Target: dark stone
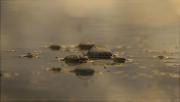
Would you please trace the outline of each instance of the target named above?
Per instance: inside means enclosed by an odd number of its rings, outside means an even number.
[[[51,48],[53,50],[60,50],[61,47],[59,45],[53,44],[54,45],[50,45],[49,48]]]
[[[86,55],[91,59],[110,59],[112,55],[112,54],[111,50],[106,47],[107,46],[101,45],[96,45],[94,46],[90,49]]]
[[[88,50],[94,46],[96,44],[92,41],[82,41],[79,45],[80,50]]]

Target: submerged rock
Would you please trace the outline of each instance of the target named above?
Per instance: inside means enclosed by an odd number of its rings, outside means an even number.
[[[94,46],[96,44],[92,41],[83,41],[79,44],[79,48],[82,50],[88,50]]]
[[[111,58],[112,54],[111,50],[106,47],[107,46],[101,45],[94,45],[88,52],[86,55],[91,59],[110,59]]]

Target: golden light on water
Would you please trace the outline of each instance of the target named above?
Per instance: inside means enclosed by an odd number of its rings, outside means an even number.
[[[180,0],[93,0],[10,0],[2,0],[1,9],[1,30],[2,66],[2,90],[1,92],[3,101],[21,100],[44,101],[118,101],[145,101],[162,102],[166,101],[173,102],[178,100],[179,86],[179,35],[179,8]],[[82,80],[85,76],[76,76],[75,73],[69,73],[69,71],[77,68],[80,64],[68,64],[54,58],[64,58],[69,55],[74,54],[86,54],[86,51],[79,50],[78,45],[85,40],[91,40],[97,44],[102,44],[111,49],[113,54],[128,59],[129,61],[122,63],[111,63],[104,60],[91,60],[87,63],[92,65],[87,68],[91,68],[97,72],[93,75],[85,80]],[[55,67],[61,68],[64,70],[55,74],[45,70],[49,67],[51,69]],[[35,58],[19,57],[22,55],[27,55],[27,53],[38,53],[39,58]],[[60,50],[52,50],[48,48],[49,44],[56,44],[61,46]]]

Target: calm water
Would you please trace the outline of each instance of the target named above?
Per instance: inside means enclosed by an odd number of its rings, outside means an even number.
[[[147,101],[152,102],[180,102],[179,95],[179,18],[176,6],[172,1],[164,0],[152,0],[148,1],[138,0],[137,1],[114,0],[81,1],[59,0],[47,1],[39,0],[35,1],[27,0],[19,0],[15,1],[11,0],[3,0],[1,3],[1,71],[3,75],[1,78],[1,101],[110,101],[139,102]],[[88,62],[87,66],[99,73],[92,76],[78,76],[73,73],[67,73],[66,71],[74,69],[82,65],[74,66],[70,66],[61,61],[56,61],[55,56],[62,58],[71,54],[79,54],[83,52],[79,50],[70,52],[68,51],[54,51],[43,47],[50,43],[52,43],[67,46],[77,45],[83,40],[91,40],[98,44],[102,44],[110,48],[114,54],[121,54],[122,57],[133,60],[131,62],[127,62],[117,66],[115,65],[96,65],[98,62]],[[42,51],[39,58],[24,58],[18,57],[34,51]],[[66,72],[54,73],[45,70],[52,67],[60,67]],[[159,59],[153,57],[161,55],[169,57],[165,59]],[[10,50],[14,50],[17,52],[6,52]]]

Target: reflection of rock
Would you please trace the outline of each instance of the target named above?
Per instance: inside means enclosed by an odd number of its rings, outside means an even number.
[[[76,74],[76,75],[89,76],[93,75],[95,71],[92,69],[82,68],[78,68],[74,70]]]
[[[62,70],[62,68],[58,67],[53,67],[51,68],[47,68],[47,71],[57,72],[61,72]]]
[[[106,47],[107,46],[101,45],[95,45],[88,51],[87,56],[91,59],[110,59],[112,55],[112,54],[111,50]]]
[[[95,71],[94,70],[90,68],[91,67],[86,64],[82,64],[84,65],[81,65],[74,70],[70,72],[74,72],[78,78],[85,80],[89,79],[94,75]]]
[[[70,66],[76,66],[82,63],[78,62],[65,61],[66,64]]]
[[[94,46],[96,44],[92,41],[82,41],[79,45],[80,50],[88,50]]]

